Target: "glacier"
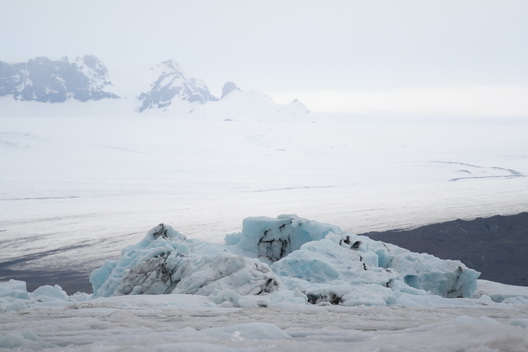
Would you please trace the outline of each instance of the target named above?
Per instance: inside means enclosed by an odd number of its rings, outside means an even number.
[[[443,260],[427,254],[414,253],[396,246],[346,232],[336,226],[302,218],[295,215],[281,215],[276,218],[252,217],[244,219],[242,232],[226,235],[224,244],[215,244],[189,239],[168,225],[160,224],[149,231],[145,238],[138,243],[123,249],[119,260],[107,260],[102,267],[92,272],[90,279],[95,297],[103,297],[140,294],[194,294],[215,297],[217,301],[229,301],[237,305],[243,296],[275,295],[273,299],[286,300],[315,304],[370,305],[397,305],[406,300],[408,295],[426,296],[433,295],[442,298],[472,298],[475,291],[480,273],[467,267],[459,261]]]

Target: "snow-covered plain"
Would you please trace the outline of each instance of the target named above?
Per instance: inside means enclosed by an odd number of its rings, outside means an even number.
[[[528,288],[514,288],[524,297],[505,303],[496,303],[484,295],[472,305],[453,298],[451,304],[412,307],[402,306],[384,307],[364,306],[350,307],[271,303],[266,307],[222,307],[207,297],[196,295],[140,295],[90,299],[86,294],[78,294],[67,297],[59,287],[42,287],[33,293],[26,293],[24,282],[12,282],[0,284],[0,299],[10,300],[9,311],[0,314],[0,349],[63,351],[237,351],[317,351],[322,350],[349,351],[525,351],[528,347]],[[483,281],[481,295],[491,286],[490,292],[512,292],[508,286]],[[5,297],[5,292],[15,293],[17,297]]]
[[[75,271],[87,273],[102,265],[104,259],[115,259],[123,247],[138,242],[150,228],[163,221],[191,238],[220,243],[226,234],[240,231],[243,217],[292,213],[339,226],[352,233],[409,227],[446,220],[527,211],[528,199],[527,119],[457,119],[319,116],[310,114],[285,118],[272,116],[214,117],[188,115],[181,117],[132,118],[0,117],[0,258],[22,270]],[[207,297],[183,295],[109,297],[88,300],[86,294],[66,298],[58,288],[37,298],[36,293],[23,295],[8,312],[0,313],[0,347],[46,348],[72,350],[209,350],[298,350],[419,351],[428,350],[523,351],[528,348],[526,291],[520,289],[479,281],[476,300],[453,299],[452,303],[404,307],[356,307],[299,305],[290,302],[243,308],[220,306]]]

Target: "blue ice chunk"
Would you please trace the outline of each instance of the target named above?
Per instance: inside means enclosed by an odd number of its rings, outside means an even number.
[[[210,248],[214,245],[202,245],[196,241],[190,241],[169,226],[161,224],[151,230],[144,239],[135,245],[129,246],[122,250],[119,260],[115,261],[108,261],[100,268],[92,272],[90,279],[94,292],[94,297],[103,297],[117,295],[140,294],[157,294],[180,293],[208,295],[219,289],[224,290],[229,289],[239,294],[248,295],[254,295],[272,292],[282,288],[282,284],[280,280],[266,264],[254,259],[235,255],[222,250]]]
[[[255,256],[266,259],[270,262],[274,262],[299,249],[304,243],[321,240],[330,232],[341,232],[341,230],[336,226],[300,218],[295,215],[280,215],[275,219],[264,217],[250,217],[243,220],[243,227],[240,240],[237,245],[244,251],[255,254]]]
[[[234,233],[230,234],[226,234],[224,240],[226,245],[230,246],[231,245],[235,245],[239,243],[241,238],[242,233]]]

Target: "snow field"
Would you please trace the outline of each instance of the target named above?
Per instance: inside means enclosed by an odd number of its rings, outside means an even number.
[[[476,351],[521,351],[527,348],[528,309],[526,303],[497,303],[480,299],[479,305],[465,306],[378,307],[360,306],[355,307],[308,305],[291,303],[271,305],[267,307],[223,308],[207,297],[196,295],[137,295],[90,299],[88,295],[76,294],[66,298],[59,288],[42,288],[40,294],[26,292],[24,282],[0,283],[0,301],[25,301],[24,307],[0,313],[0,349],[61,351],[66,350],[87,351],[100,350],[113,351],[125,349],[141,351],[153,350],[200,351],[205,350],[220,351],[229,350],[242,351],[301,350],[316,351],[324,348],[339,351],[357,350],[362,351],[453,351],[457,350]],[[497,284],[506,294],[510,288],[506,285]],[[6,296],[10,291],[19,297]],[[526,300],[528,291],[522,287]]]

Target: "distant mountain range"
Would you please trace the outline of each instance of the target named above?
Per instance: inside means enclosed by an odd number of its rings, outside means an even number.
[[[109,106],[115,106],[120,114],[138,113],[149,114],[163,112],[182,114],[204,111],[210,113],[218,107],[227,118],[240,113],[249,114],[253,111],[265,111],[289,115],[304,114],[309,112],[305,106],[297,100],[287,105],[276,104],[266,94],[255,92],[243,92],[232,82],[228,82],[224,85],[220,99],[214,96],[204,82],[185,73],[175,61],[169,60],[147,68],[125,72],[117,70],[109,70],[99,58],[89,55],[71,60],[66,57],[59,59],[52,59],[45,57],[39,57],[18,63],[8,63],[0,61],[0,104],[3,108],[3,115],[21,115],[42,113],[61,114],[60,103],[72,102],[105,102],[93,105],[90,109],[90,113],[97,113],[97,106],[101,106],[101,112],[107,111]],[[68,104],[67,113],[75,115],[83,106],[76,104]],[[28,109],[23,107],[23,102],[39,103],[38,108]],[[240,96],[229,103],[223,101],[233,94]],[[213,102],[214,107],[200,108]],[[24,104],[33,108],[35,104]]]

